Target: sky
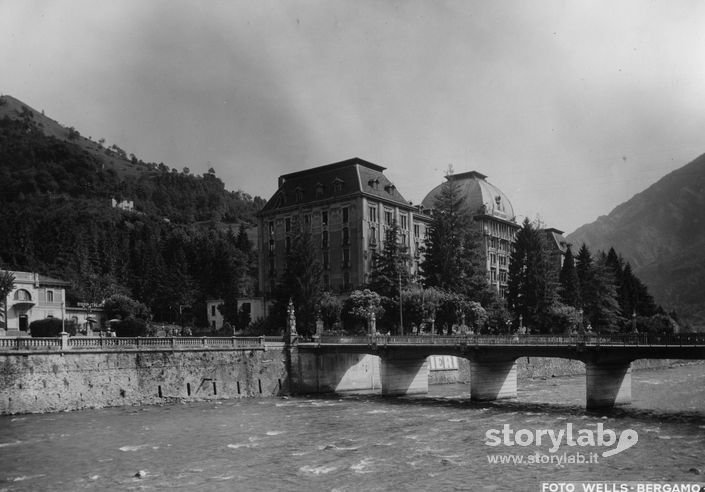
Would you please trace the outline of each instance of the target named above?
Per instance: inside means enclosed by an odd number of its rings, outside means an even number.
[[[0,0],[0,90],[97,140],[103,138],[146,161],[202,174],[212,167],[229,188],[270,199],[282,174],[357,157],[379,164],[406,199],[418,204],[449,172],[479,171],[508,196],[520,221],[527,217],[568,233],[598,218],[705,151],[705,2],[694,0],[393,1],[389,0],[310,1],[54,0]]]

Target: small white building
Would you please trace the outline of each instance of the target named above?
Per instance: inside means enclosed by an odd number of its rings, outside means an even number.
[[[249,313],[251,322],[265,317],[267,313],[265,303],[262,297],[237,298],[237,306],[238,312],[244,312]],[[223,327],[224,319],[219,307],[224,303],[223,299],[211,299],[206,301],[207,309],[207,316],[209,327],[215,331],[219,330]]]
[[[2,318],[7,311],[7,319],[5,325],[6,336],[27,336],[30,322],[52,317],[61,319],[65,314],[65,288],[69,286],[68,282],[41,275],[37,273],[16,271],[9,271],[15,278],[13,289],[3,301],[6,307],[0,308],[3,309]]]

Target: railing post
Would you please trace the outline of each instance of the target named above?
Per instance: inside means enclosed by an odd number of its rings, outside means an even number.
[[[62,332],[61,335],[61,350],[67,350],[68,348],[68,337],[69,337],[68,333],[64,332]]]

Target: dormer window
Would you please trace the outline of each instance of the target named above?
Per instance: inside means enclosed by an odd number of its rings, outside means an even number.
[[[343,188],[343,180],[339,178],[336,178],[333,182],[333,192],[338,193],[342,192]]]
[[[303,188],[299,187],[297,187],[295,191],[295,198],[297,203],[303,202],[304,192]]]
[[[379,188],[379,179],[370,179],[368,182],[368,186],[369,186],[375,190]]]
[[[395,185],[391,184],[385,185],[384,189],[389,193],[393,193],[395,189]]]
[[[315,189],[315,194],[317,199],[322,198],[324,193],[324,187],[321,183],[317,183]]]

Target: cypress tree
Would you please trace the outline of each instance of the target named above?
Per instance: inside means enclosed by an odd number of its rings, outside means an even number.
[[[579,279],[575,264],[575,260],[570,245],[568,245],[559,277],[561,301],[565,304],[577,308],[581,308],[581,299]]]

